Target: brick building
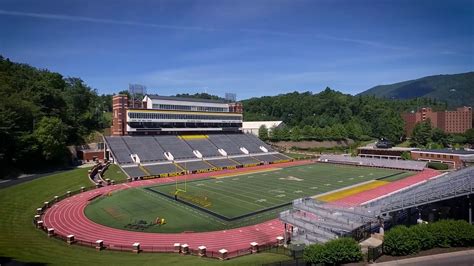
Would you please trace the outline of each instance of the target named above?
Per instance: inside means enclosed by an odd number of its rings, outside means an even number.
[[[438,162],[445,163],[449,165],[453,168],[458,168],[462,167],[466,164],[472,164],[474,161],[474,151],[470,150],[459,150],[441,149],[439,150],[415,150],[411,151],[411,156],[413,160],[418,160],[434,162]]]
[[[425,121],[429,119],[431,122],[432,127],[438,128],[442,130],[447,133],[463,133],[472,127],[472,107],[461,107],[453,111],[445,111],[435,112],[430,108],[421,108],[418,112],[403,113],[402,117],[405,123],[405,134],[410,137],[414,128],[417,123]]]
[[[152,95],[146,95],[142,101],[136,101],[134,103],[125,95],[114,95],[112,101],[113,107],[111,135],[115,136],[132,135],[143,135],[174,134],[180,132],[196,133],[203,132],[240,132],[242,127],[243,108],[241,102],[230,102],[223,100],[216,100],[176,97]]]

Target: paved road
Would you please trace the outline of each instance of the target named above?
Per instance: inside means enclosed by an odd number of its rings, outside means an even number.
[[[474,250],[468,250],[466,251],[454,252],[435,255],[399,260],[381,263],[377,263],[376,262],[377,266],[381,265],[386,266],[397,266],[401,265],[406,266],[439,266],[443,265],[460,266],[474,266]]]

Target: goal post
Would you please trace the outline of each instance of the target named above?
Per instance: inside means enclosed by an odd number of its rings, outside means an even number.
[[[184,182],[178,182],[178,179],[179,175],[176,175],[175,178],[175,187],[176,185],[175,195],[176,195],[180,192],[186,192],[187,188],[187,176],[185,173],[184,178]],[[179,171],[178,166],[179,165],[175,164],[177,174]],[[185,169],[186,167],[186,161],[185,163]]]

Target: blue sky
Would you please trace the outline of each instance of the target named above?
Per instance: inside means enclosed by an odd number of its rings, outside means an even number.
[[[474,71],[474,1],[392,1],[388,0],[366,1],[319,0],[261,1],[246,0],[164,1],[88,1],[84,0],[50,1],[0,0],[0,54],[12,60],[59,72],[66,76],[79,77],[101,93],[112,93],[127,88],[129,83],[139,83],[147,86],[149,92],[167,95],[182,93],[206,92],[222,96],[226,92],[236,92],[239,99],[296,91],[320,91],[328,86],[346,93],[355,94],[376,85],[387,84],[428,75]]]

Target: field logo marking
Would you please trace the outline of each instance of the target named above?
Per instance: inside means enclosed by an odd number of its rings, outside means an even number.
[[[286,197],[286,195],[284,194],[280,194],[275,196],[275,197],[279,198]]]
[[[260,199],[256,200],[256,202],[265,202],[268,200],[264,199]]]
[[[283,190],[276,189],[274,190],[270,190],[267,192],[272,193],[281,193],[279,194],[284,193],[286,192]]]
[[[301,179],[293,176],[289,176],[287,177],[283,177],[279,178],[280,180],[295,181],[304,181],[304,179]]]

